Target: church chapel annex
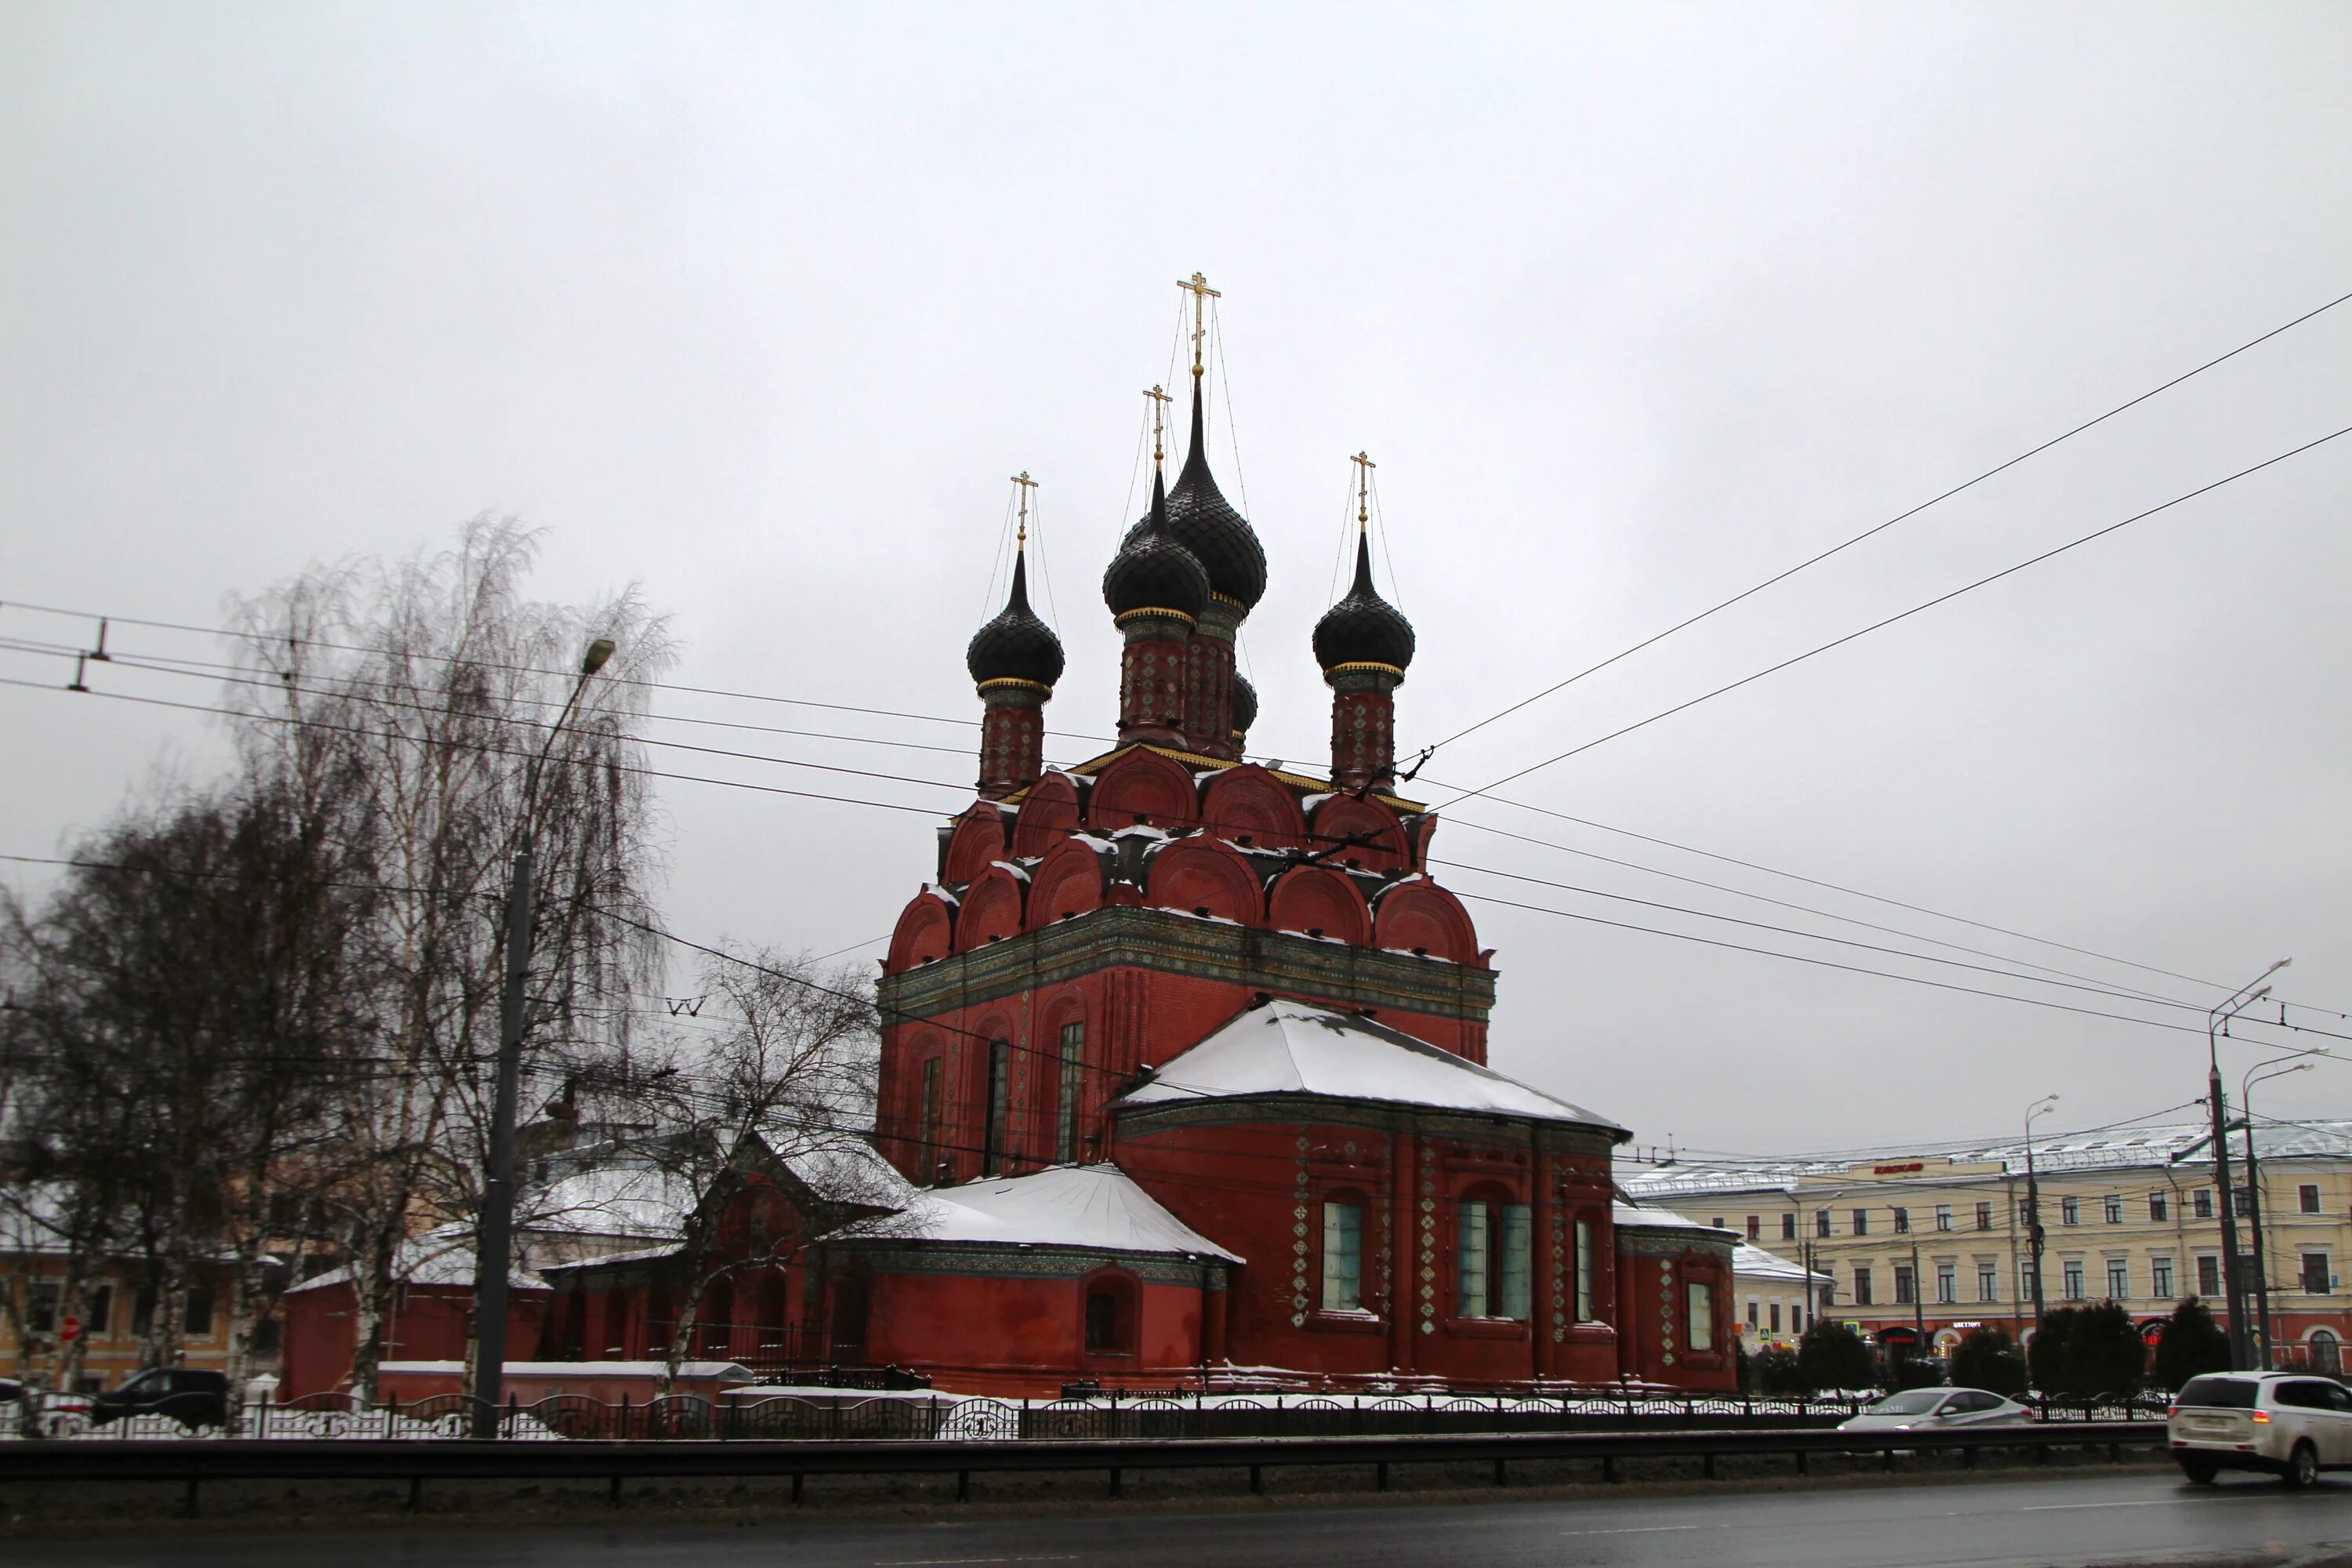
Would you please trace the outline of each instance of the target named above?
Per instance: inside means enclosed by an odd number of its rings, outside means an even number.
[[[945,1386],[1033,1392],[1079,1377],[1133,1386],[1279,1373],[1340,1386],[1427,1381],[1485,1385],[1632,1382],[1708,1390],[1734,1384],[1730,1235],[1616,1201],[1611,1155],[1627,1130],[1485,1066],[1496,976],[1466,909],[1425,869],[1436,816],[1398,792],[1393,701],[1416,653],[1412,626],[1376,589],[1360,511],[1353,584],[1315,628],[1312,648],[1333,698],[1329,776],[1258,765],[1244,756],[1257,699],[1235,666],[1235,636],[1268,586],[1265,548],[1211,474],[1203,437],[1202,310],[1214,293],[1194,274],[1190,449],[1171,486],[1156,434],[1150,501],[1105,571],[1102,595],[1123,638],[1116,747],[1066,770],[1043,765],[1044,710],[1065,667],[1061,641],[1028,604],[1024,527],[1004,608],[971,638],[966,662],[983,708],[977,800],[940,829],[938,877],[906,905],[883,962],[879,1148],[912,1185],[917,1226],[828,1247],[819,1293],[867,1360],[925,1367]]]

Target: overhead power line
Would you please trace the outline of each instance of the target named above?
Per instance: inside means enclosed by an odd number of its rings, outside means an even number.
[[[1524,709],[1800,574],[1938,504],[1958,495],[2300,325],[2352,299],[2347,292],[2308,311],[1984,471],[1638,642],[1435,742],[1432,750],[1440,749]]]
[[[1483,788],[1469,791],[1444,804],[1447,808],[1502,786],[1788,668],[2032,567],[2352,433],[2352,426],[2347,426],[2072,540],[1833,639],[1506,775]]]

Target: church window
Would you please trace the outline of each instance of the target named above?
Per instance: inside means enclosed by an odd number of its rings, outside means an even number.
[[[1083,1312],[1084,1348],[1088,1354],[1131,1354],[1136,1311],[1135,1293],[1130,1283],[1118,1275],[1098,1276],[1087,1286]]]
[[[922,1175],[926,1184],[936,1179],[940,1152],[938,1142],[940,1100],[940,1058],[934,1056],[924,1060],[921,1067],[920,1101],[919,1118],[919,1139]]]
[[[1491,1275],[1491,1205],[1475,1201],[1460,1204],[1457,1310],[1463,1318],[1482,1318],[1489,1315]]]
[[[1008,1110],[1010,1041],[1000,1039],[991,1041],[987,1061],[986,1121],[982,1159],[983,1173],[992,1175],[1003,1173],[1010,1158],[1006,1144]]]
[[[1322,1288],[1321,1305],[1326,1311],[1353,1311],[1361,1310],[1361,1207],[1352,1202],[1326,1201],[1323,1207]]]
[[[1459,1317],[1527,1320],[1529,1312],[1531,1223],[1528,1205],[1466,1200],[1460,1204],[1457,1307]]]
[[[1712,1350],[1714,1340],[1713,1295],[1712,1285],[1702,1282],[1692,1282],[1688,1284],[1687,1345],[1693,1351]]]
[[[1530,1318],[1531,1213],[1528,1205],[1522,1204],[1500,1205],[1501,1223],[1499,1268],[1500,1300],[1498,1316],[1524,1322]]]
[[[1061,1026],[1058,1059],[1056,1160],[1065,1164],[1076,1161],[1077,1153],[1077,1121],[1084,1025],[1075,1020]]]
[[[1588,1219],[1579,1218],[1574,1225],[1575,1254],[1575,1312],[1578,1322],[1596,1321],[1594,1307],[1593,1231],[1592,1223]]]

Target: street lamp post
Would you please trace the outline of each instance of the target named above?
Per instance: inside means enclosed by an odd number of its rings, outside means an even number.
[[[2039,1208],[2038,1184],[2034,1162],[2032,1130],[2034,1120],[2054,1109],[2060,1096],[2053,1093],[2034,1103],[2027,1111],[2024,1121],[2028,1182],[2027,1201],[2029,1252],[2032,1259],[2034,1331],[2039,1332],[2044,1310],[2043,1256],[2045,1231]]]
[[[506,1339],[514,1193],[515,1137],[520,1058],[526,1019],[526,985],[533,924],[534,807],[539,779],[554,744],[590,679],[612,656],[615,646],[610,638],[596,638],[586,649],[575,685],[525,777],[519,846],[512,861],[505,933],[499,1053],[497,1059],[489,1154],[478,1226],[475,1295],[477,1358],[472,1430],[478,1439],[498,1436]]]
[[[2312,1068],[2310,1060],[2294,1061],[2296,1058],[2328,1054],[2324,1048],[2289,1053],[2255,1065],[2242,1079],[2240,1114],[2244,1128],[2246,1180],[2249,1195],[2249,1227],[2253,1263],[2254,1319],[2260,1341],[2261,1367],[2270,1371],[2275,1366],[2267,1280],[2267,1262],[2251,1099],[2252,1084]],[[2277,1066],[2283,1062],[2294,1062],[2293,1066]]]
[[[2244,1285],[2238,1249],[2234,1196],[2226,1137],[2226,1098],[2218,1063],[2218,1034],[2225,1020],[2268,994],[2267,977],[2290,963],[2292,959],[2282,959],[2209,1011],[2209,1100],[2220,1210],[2224,1284],[2227,1299],[2233,1367],[2247,1367],[2252,1363],[2252,1337],[2249,1331]]]

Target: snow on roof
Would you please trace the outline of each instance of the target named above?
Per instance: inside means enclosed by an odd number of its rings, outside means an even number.
[[[1741,1243],[1735,1247],[1733,1264],[1735,1278],[1745,1279],[1802,1281],[1808,1273],[1801,1264],[1790,1261],[1754,1244]],[[1827,1273],[1816,1271],[1813,1278],[1823,1281],[1832,1278]]]
[[[682,1235],[684,1221],[698,1201],[688,1184],[675,1173],[646,1163],[601,1166],[566,1175],[525,1198],[518,1224],[528,1231],[583,1237],[612,1237],[674,1239]]]
[[[1119,1098],[1120,1105],[1150,1105],[1251,1095],[1294,1094],[1401,1104],[1594,1126],[1622,1133],[1624,1130],[1604,1118],[1370,1018],[1290,1000],[1276,1000],[1244,1012],[1167,1063],[1153,1079]]]
[[[984,1180],[917,1194],[908,1205],[905,1240],[991,1243],[1212,1257],[1240,1264],[1243,1258],[1189,1228],[1114,1165],[1058,1165],[1024,1176]]]
[[[914,1190],[902,1174],[871,1145],[861,1139],[835,1138],[813,1147],[805,1145],[805,1132],[772,1131],[768,1140],[781,1162],[819,1198],[874,1207],[903,1207]]]
[[[1618,1229],[1687,1229],[1704,1232],[1712,1237],[1732,1237],[1735,1233],[1693,1220],[1668,1210],[1620,1202],[1612,1205],[1612,1227]]]
[[[1769,1192],[1792,1193],[1801,1182],[1847,1179],[1858,1163],[1866,1168],[1874,1163],[1939,1160],[1961,1166],[1991,1165],[2021,1174],[2026,1162],[2021,1138],[1926,1143],[1750,1161],[1690,1160],[1620,1178],[1626,1190],[1636,1196],[1666,1198]],[[2183,1167],[2210,1169],[2210,1127],[2202,1123],[2177,1123],[2094,1132],[2037,1136],[2033,1147],[2035,1167],[2042,1173],[2168,1168],[2177,1153]],[[2259,1160],[2352,1159],[2352,1120],[2257,1125],[2256,1146]],[[2231,1133],[2232,1152],[2242,1152],[2243,1134]]]
[[[395,1254],[392,1272],[394,1279],[413,1286],[459,1286],[470,1288],[475,1282],[475,1254],[463,1233],[453,1227],[444,1227],[402,1242]],[[286,1295],[349,1283],[354,1275],[349,1264],[329,1270],[289,1289]],[[519,1268],[509,1271],[509,1289],[546,1290],[548,1287],[540,1277]]]

